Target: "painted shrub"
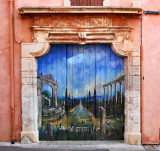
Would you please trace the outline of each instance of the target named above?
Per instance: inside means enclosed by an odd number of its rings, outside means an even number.
[[[104,140],[123,139],[124,127],[124,59],[115,55],[111,49],[110,44],[93,44],[89,45],[52,45],[50,52],[45,56],[38,58],[38,76],[44,76],[50,75],[57,81],[58,85],[56,94],[49,85],[44,86],[41,92],[42,96],[40,101],[42,101],[42,122],[39,128],[39,132],[40,140]]]

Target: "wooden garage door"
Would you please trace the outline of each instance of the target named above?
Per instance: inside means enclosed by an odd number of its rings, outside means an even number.
[[[47,86],[47,83],[42,89],[42,123],[40,124],[39,131],[40,140],[104,140],[123,139],[124,125],[124,59],[115,55],[112,51],[110,44],[93,44],[89,45],[52,45],[50,52],[45,56],[38,58],[38,77],[49,81]],[[54,88],[54,82],[57,83]]]

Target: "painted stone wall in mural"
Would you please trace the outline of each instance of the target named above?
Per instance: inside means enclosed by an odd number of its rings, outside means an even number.
[[[45,56],[38,58],[38,87],[39,109],[39,134],[40,140],[108,140],[123,139],[124,127],[124,59],[115,55],[112,51],[109,44],[94,44],[90,45],[52,45],[50,52]]]

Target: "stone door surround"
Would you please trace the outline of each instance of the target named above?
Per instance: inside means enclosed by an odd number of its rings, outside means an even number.
[[[124,65],[125,79],[124,77],[125,85],[125,131],[124,135],[125,137],[124,141],[129,144],[141,144],[141,135],[140,126],[141,128],[140,116],[141,112],[140,111],[140,43],[132,42],[130,39],[132,32],[133,34],[132,22],[130,22],[130,17],[136,17],[140,19],[139,17],[142,13],[142,8],[122,7],[22,7],[18,9],[20,14],[23,19],[30,18],[31,22],[31,28],[33,43],[22,43],[21,50],[21,63],[22,85],[22,128],[21,137],[22,143],[27,143],[32,142],[34,143],[39,141],[38,130],[38,107],[37,84],[37,57],[47,54],[50,49],[50,44],[83,44],[106,43],[110,43],[115,54],[125,57]]]

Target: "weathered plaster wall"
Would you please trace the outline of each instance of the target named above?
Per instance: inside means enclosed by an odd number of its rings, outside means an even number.
[[[142,135],[143,143],[160,143],[160,91],[160,77],[159,79],[160,73],[160,47],[159,43],[160,31],[160,25],[159,27],[160,19],[160,15],[143,15],[143,47],[144,55],[143,70],[144,74],[143,97],[143,115],[142,113],[143,121],[143,128],[142,126],[143,131]],[[148,0],[148,4],[147,2],[142,5],[146,11],[147,10],[157,11],[159,10],[160,2],[159,0],[155,0],[154,3],[149,0]]]
[[[144,60],[143,65],[144,77],[143,102],[143,110],[142,114],[143,120],[142,124],[143,136],[142,134],[143,143],[159,143],[160,113],[159,100],[160,96],[159,89],[160,81],[159,77],[160,71],[159,69],[160,65],[159,42],[160,28],[159,24],[160,20],[160,15],[143,15],[143,40]],[[0,11],[0,73],[0,77],[1,81],[0,86],[0,141],[11,141],[11,129],[10,106],[10,87],[9,64],[9,4],[8,0],[1,0]],[[20,134],[22,125],[21,118],[21,75],[20,71],[21,67],[20,59],[21,53],[20,45],[22,42],[25,43],[31,42],[31,33],[29,28],[30,24],[29,20],[25,19],[20,19],[17,8],[23,6],[63,6],[63,0],[28,0],[15,0],[15,12],[14,16],[15,20],[14,34],[15,42],[15,61],[14,59],[15,65],[15,101],[16,101],[15,105],[16,113],[15,111],[16,121],[15,120],[16,128],[16,140],[20,142]],[[154,2],[151,0],[136,0],[142,3],[142,7],[146,10],[159,10],[160,2],[159,0],[154,0]],[[132,40],[139,43],[141,39],[140,34],[141,31],[139,19],[135,19],[131,19],[134,33],[136,33],[132,35]],[[111,0],[110,2],[111,6],[132,6],[134,0]]]
[[[9,73],[10,75],[9,68],[9,28],[9,12],[5,11],[8,10],[9,10],[9,6],[6,0],[2,0],[1,2],[0,9],[0,80],[1,78],[0,85],[0,141],[8,141],[10,140],[11,130],[11,125],[10,108],[10,78]]]

